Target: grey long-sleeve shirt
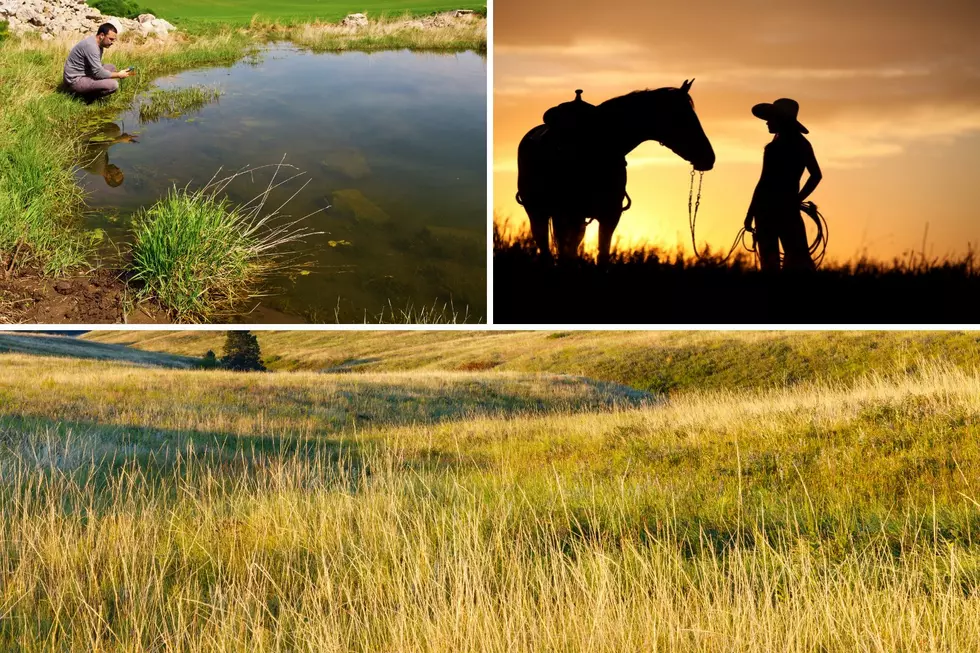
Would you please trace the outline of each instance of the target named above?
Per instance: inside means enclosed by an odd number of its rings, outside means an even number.
[[[102,49],[99,45],[95,36],[91,36],[81,41],[73,47],[67,59],[64,69],[64,79],[67,84],[71,84],[81,77],[87,77],[98,80],[106,79],[111,77],[111,73],[102,66]]]

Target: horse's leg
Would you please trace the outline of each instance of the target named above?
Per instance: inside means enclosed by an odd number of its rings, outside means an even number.
[[[547,261],[552,261],[552,255],[550,246],[549,227],[549,216],[547,212],[536,209],[532,209],[525,206],[529,219],[533,238],[542,257]]]
[[[597,208],[596,218],[599,223],[598,251],[597,264],[602,265],[608,264],[610,257],[612,237],[624,211],[630,207],[626,188],[627,178],[625,160],[620,165],[611,163],[608,167],[604,168],[600,177],[602,190]]]
[[[579,248],[584,240],[586,226],[584,218],[580,216],[561,215],[553,218],[560,259],[571,260],[577,257]]]
[[[598,264],[603,265],[608,264],[610,257],[611,245],[612,237],[622,215],[622,211],[599,215],[597,219],[599,223],[598,254]]]

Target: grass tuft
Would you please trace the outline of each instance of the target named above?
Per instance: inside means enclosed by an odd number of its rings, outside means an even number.
[[[402,308],[396,308],[389,300],[388,305],[382,308],[381,312],[371,317],[365,311],[364,324],[425,324],[429,325],[450,324],[464,324],[481,321],[480,319],[474,320],[467,307],[458,310],[451,302],[440,303],[437,299],[430,305],[417,306],[411,303]],[[339,308],[335,313],[335,319],[337,323],[341,323]]]
[[[185,113],[198,110],[211,103],[215,102],[221,96],[222,92],[219,88],[200,85],[176,89],[154,89],[138,100],[138,107],[139,118],[142,123],[152,122],[164,118],[171,119],[179,117]]]
[[[292,165],[276,164],[273,177],[264,193],[242,205],[233,205],[224,195],[227,186],[240,176],[249,175],[257,169],[249,169],[211,182],[203,188],[195,191],[174,188],[162,199],[148,209],[140,211],[133,220],[132,280],[140,285],[139,296],[143,299],[154,297],[177,321],[201,321],[231,309],[254,295],[256,286],[268,275],[281,271],[290,264],[282,247],[316,233],[299,225],[302,219],[282,222],[279,209],[265,213],[266,200],[272,190],[299,176],[295,175],[283,182],[276,183],[276,174]]]

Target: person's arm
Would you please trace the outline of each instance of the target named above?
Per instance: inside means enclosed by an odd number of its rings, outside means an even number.
[[[822,179],[822,173],[815,157],[812,147],[807,140],[805,156],[806,157],[805,166],[809,173],[809,177],[800,192],[799,199],[801,204],[809,197],[819,184]]]
[[[753,193],[753,196],[744,221],[744,227],[746,231],[752,231],[752,225],[755,214],[757,200],[761,183],[761,179],[759,185],[758,183]]]
[[[132,72],[122,71],[110,71],[103,66],[101,59],[101,54],[97,46],[94,48],[85,50],[85,59],[86,69],[91,71],[91,75],[95,80],[114,79],[122,79],[130,76]]]
[[[108,79],[115,76],[110,71],[104,68],[101,59],[101,54],[97,45],[93,47],[91,43],[87,41],[83,46],[85,69],[92,78],[98,80]]]

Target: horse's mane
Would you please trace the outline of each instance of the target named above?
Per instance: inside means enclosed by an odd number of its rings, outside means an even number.
[[[655,89],[646,89],[636,90],[626,94],[612,98],[601,103],[599,106],[608,109],[618,109],[627,104],[632,105],[638,101],[645,102],[654,102],[672,97],[676,93],[682,93],[681,89],[674,87],[663,87]],[[693,109],[695,104],[689,94],[684,93],[690,103]]]

